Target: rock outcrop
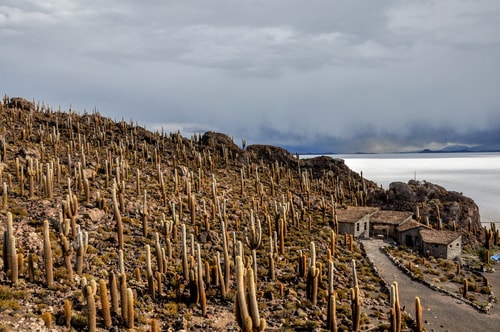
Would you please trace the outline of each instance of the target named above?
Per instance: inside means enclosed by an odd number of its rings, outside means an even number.
[[[391,183],[388,190],[379,189],[374,191],[369,195],[368,204],[386,209],[401,211],[412,211],[417,215],[417,206],[423,223],[428,219],[430,224],[437,228],[441,220],[442,226],[448,229],[453,229],[453,226],[462,231],[464,243],[473,245],[482,240],[483,233],[480,218],[479,209],[475,202],[470,198],[465,196],[461,193],[450,191],[439,185],[424,181],[423,182],[411,180],[407,183],[399,182],[395,182]]]

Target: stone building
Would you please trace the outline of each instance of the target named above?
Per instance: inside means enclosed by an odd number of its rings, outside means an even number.
[[[379,209],[371,207],[357,207],[349,206],[344,208],[338,208],[334,211],[336,211],[338,226],[338,234],[352,234],[356,238],[369,238],[370,217]]]
[[[427,256],[432,256],[438,258],[453,259],[461,255],[462,245],[460,233],[446,230],[422,229],[420,233],[422,244],[422,253]]]
[[[446,230],[441,230],[433,229],[412,219],[397,226],[398,238],[399,244],[404,245],[410,249],[417,251],[420,254],[424,256],[432,256],[438,258],[453,259],[461,255],[462,245],[460,233]]]
[[[396,227],[397,234],[397,241],[400,245],[404,245],[412,250],[421,251],[422,247],[422,244],[420,232],[423,229],[429,229],[431,228],[413,219],[411,219]]]
[[[402,224],[412,219],[413,213],[409,212],[386,210],[380,210],[370,216],[370,236],[373,237],[393,238],[394,240],[398,239],[397,227]]]

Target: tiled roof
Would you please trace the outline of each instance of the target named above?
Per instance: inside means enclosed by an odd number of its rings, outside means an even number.
[[[427,229],[423,229],[419,232],[423,242],[428,243],[438,244],[442,244],[447,245],[457,239],[461,234],[457,232],[449,231],[445,230]]]
[[[398,211],[384,210],[379,210],[369,218],[371,223],[386,224],[399,225],[405,221],[412,217],[413,213],[411,212]]]
[[[375,213],[379,209],[371,207],[355,207],[349,206],[346,208],[337,208],[336,211],[338,222],[350,223],[354,223],[362,218],[367,215]]]
[[[429,228],[425,225],[420,223],[414,219],[411,219],[406,221],[401,224],[396,228],[398,232],[401,232],[409,230],[420,227],[427,228]]]

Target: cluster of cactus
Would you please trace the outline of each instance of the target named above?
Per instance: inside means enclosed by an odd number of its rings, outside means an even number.
[[[342,179],[329,175],[319,179],[297,159],[298,171],[276,161],[268,164],[250,160],[241,167],[231,149],[225,146],[220,150],[200,149],[196,140],[184,141],[178,133],[168,136],[156,134],[146,139],[139,135],[137,126],[128,125],[123,121],[117,124],[96,114],[89,115],[81,123],[74,113],[59,121],[60,114],[56,115],[53,127],[34,125],[34,115],[11,111],[18,117],[26,116],[26,126],[18,136],[30,145],[37,140],[50,146],[42,149],[40,158],[26,157],[26,164],[16,158],[15,179],[20,181],[21,197],[25,188],[23,178],[27,176],[30,197],[43,197],[59,203],[58,220],[51,219],[43,223],[43,281],[52,291],[59,282],[58,268],[65,265],[69,287],[77,280],[89,280],[81,285],[86,307],[88,330],[95,330],[99,324],[108,329],[113,325],[133,329],[137,323],[135,310],[147,300],[159,309],[175,287],[178,302],[185,301],[188,291],[192,302],[198,304],[202,316],[209,317],[208,304],[215,291],[227,302],[236,291],[236,319],[244,331],[263,331],[267,323],[258,311],[257,300],[260,284],[278,286],[280,297],[294,285],[283,276],[289,259],[295,255],[293,237],[298,233],[308,234],[309,258],[301,252],[299,276],[306,281],[306,297],[315,306],[322,303],[320,290],[324,267],[315,250],[326,247],[328,266],[328,318],[326,325],[331,332],[337,330],[336,305],[339,296],[334,289],[334,262],[339,252],[355,256],[353,236],[345,236],[346,248],[337,248],[338,222],[335,208],[339,204],[365,205],[367,188],[364,180]],[[6,227],[3,239],[4,267],[14,283],[24,264],[22,253],[17,254],[12,225]],[[360,327],[361,291],[357,284],[356,267],[353,261],[353,282],[351,301],[353,331]],[[108,213],[108,204],[111,215],[105,215],[104,222],[95,232],[95,223],[81,220],[83,212],[94,207]],[[93,265],[103,257],[101,249],[106,246],[118,257],[117,271],[111,263],[104,273]],[[3,185],[3,208],[12,207],[9,192],[13,176],[1,170],[0,181]],[[71,329],[73,310],[81,310],[81,304],[72,308],[72,301],[66,297],[64,301],[65,325]],[[223,178],[230,175],[234,184],[240,181],[239,201],[234,202]],[[28,281],[35,282],[36,255],[28,254]],[[206,235],[221,238],[220,244],[215,241],[206,246],[197,243],[199,237]],[[330,223],[330,243],[315,231]],[[237,172],[218,173],[216,166],[238,165]],[[1,160],[8,164],[6,144],[4,140],[0,145]],[[151,329],[156,331],[163,319],[151,319]],[[257,272],[267,260],[268,277]],[[118,128],[125,140],[118,140],[112,133]],[[61,250],[54,250],[51,235],[56,238]],[[164,154],[166,144],[173,146],[172,155]],[[250,211],[250,217],[240,216],[235,210]],[[71,135],[65,151],[63,133]],[[152,173],[146,166],[151,159],[154,166]],[[61,178],[67,178],[67,189]],[[51,150],[56,158],[50,159]],[[233,265],[235,276],[231,276]]]
[[[256,288],[253,271],[251,267],[245,267],[241,256],[236,256],[236,280],[237,292],[235,302],[235,313],[238,323],[242,330],[250,332],[263,331],[266,327],[266,323],[265,319],[260,317],[256,296]]]

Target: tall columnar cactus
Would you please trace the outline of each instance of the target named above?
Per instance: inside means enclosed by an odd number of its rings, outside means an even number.
[[[224,269],[224,279],[225,293],[226,295],[229,291],[230,287],[231,271],[231,261],[229,255],[229,244],[228,235],[224,221],[221,221],[221,227],[223,243],[223,247]]]
[[[182,251],[182,255],[183,273],[184,279],[185,281],[189,280],[189,266],[188,261],[187,246],[187,242],[186,227],[184,223],[181,226],[181,231]]]
[[[398,283],[395,281],[390,287],[390,315],[391,331],[397,332],[401,332],[401,311],[399,298]]]
[[[242,330],[250,332],[263,331],[266,326],[266,322],[264,318],[260,318],[257,305],[255,285],[253,277],[253,272],[251,268],[245,269],[241,256],[236,256],[236,273],[237,291],[235,307],[235,312],[236,318]],[[248,285],[245,285],[245,274],[247,279]]]
[[[330,248],[332,257],[336,256],[335,255],[336,247],[336,235],[334,230],[331,230],[330,235]]]
[[[121,315],[122,319],[124,322],[128,322],[128,312],[129,314],[128,305],[127,287],[127,283],[126,274],[124,273],[119,275],[119,291],[120,295],[121,311]]]
[[[148,284],[148,290],[149,294],[153,300],[155,297],[154,276],[152,269],[151,258],[151,253],[149,244],[147,244],[146,247],[146,268]]]
[[[257,227],[256,229],[254,214],[253,215],[253,210],[250,210],[250,229],[249,231],[245,229],[246,233],[245,236],[246,242],[250,249],[253,250],[257,250],[261,246],[262,240],[262,234],[261,223],[259,218],[257,218]]]
[[[310,252],[311,258],[310,256],[307,272],[308,270],[307,281],[307,298],[311,301],[314,306],[317,302],[318,288],[319,276],[320,271],[317,267],[316,262],[316,255],[315,244],[312,240],[310,243]]]
[[[123,224],[120,210],[120,207],[117,200],[116,191],[117,189],[116,182],[113,183],[112,194],[113,208],[115,223],[116,221],[116,226],[118,238],[118,245],[120,249],[123,249],[124,247]]]
[[[416,297],[415,300],[415,311],[416,331],[418,332],[422,332],[423,330],[423,312],[421,302],[419,297]]]
[[[50,240],[49,224],[48,220],[44,220],[44,227],[43,231],[44,237],[44,251],[43,249],[44,257],[44,264],[46,276],[46,282],[48,287],[52,286],[54,282],[53,275],[53,265],[52,252]]]
[[[356,269],[356,261],[354,258],[352,261],[352,279],[353,277],[352,283],[353,287],[357,287],[358,285],[358,281]]]
[[[88,247],[88,232],[85,232],[87,231],[81,229],[79,225],[77,225],[77,231],[75,240],[73,243],[73,247],[76,252],[76,273],[81,274],[82,274],[83,270],[84,261],[84,257],[87,251]]]
[[[336,304],[336,293],[334,289],[334,265],[333,261],[329,261],[328,266],[328,296],[327,319],[327,327],[328,331],[335,332],[337,331]]]
[[[127,317],[126,321],[127,323],[127,327],[130,329],[134,329],[135,321],[135,311],[134,300],[134,296],[133,292],[131,288],[127,288],[126,290],[127,308]]]
[[[72,312],[72,305],[70,300],[69,299],[65,299],[64,302],[64,313],[65,323],[65,327],[69,330],[71,326]]]
[[[197,274],[198,278],[197,282],[198,294],[200,305],[202,309],[202,314],[205,318],[207,314],[207,305],[206,296],[205,285],[203,277],[203,266],[201,258],[201,251],[200,244],[196,243],[197,266]]]
[[[165,273],[165,263],[164,265],[165,257],[165,252],[161,247],[159,236],[159,235],[156,231],[155,236],[155,247],[157,262],[157,270],[161,273]]]
[[[360,291],[358,286],[354,286],[356,287],[350,289],[351,293],[351,301],[352,323],[352,331],[356,332],[359,331],[360,327],[361,317],[361,302]]]
[[[13,218],[11,213],[7,211],[7,216],[6,227],[4,231],[3,238],[3,250],[4,272],[10,272],[11,280],[14,285],[17,281],[18,273],[17,254],[16,247],[16,240],[14,235],[13,226]]]
[[[111,314],[110,305],[108,295],[107,287],[106,282],[104,279],[100,279],[99,282],[99,293],[101,305],[101,311],[103,318],[105,327],[108,328],[112,327]]]
[[[119,295],[118,290],[117,281],[115,273],[112,270],[109,275],[109,285],[111,301],[111,308],[114,314],[118,315],[119,313]]]
[[[96,314],[96,308],[94,294],[92,287],[92,286],[88,285],[84,287],[85,291],[85,295],[87,302],[87,311],[88,327],[88,331],[91,332],[95,332],[96,330],[96,321],[97,323]]]

